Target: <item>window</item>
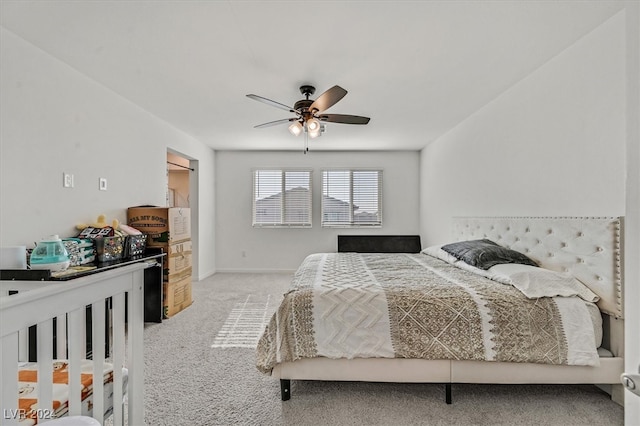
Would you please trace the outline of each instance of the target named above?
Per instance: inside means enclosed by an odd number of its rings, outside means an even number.
[[[382,170],[323,170],[322,175],[322,227],[356,227],[369,226],[378,227],[382,226],[381,205]]]
[[[312,214],[311,203],[311,170],[292,170],[268,169],[266,170],[254,170],[253,175],[253,227],[310,227]]]

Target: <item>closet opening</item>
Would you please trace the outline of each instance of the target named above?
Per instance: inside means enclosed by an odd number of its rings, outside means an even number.
[[[166,200],[166,207],[189,208],[191,216],[191,227],[190,231],[193,249],[193,261],[192,268],[193,277],[198,277],[198,251],[199,237],[198,232],[199,226],[198,219],[198,160],[189,157],[176,151],[167,149],[166,166],[167,173]]]

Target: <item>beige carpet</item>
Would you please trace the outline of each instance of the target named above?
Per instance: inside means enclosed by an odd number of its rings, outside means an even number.
[[[279,382],[256,371],[254,350],[250,347],[255,339],[255,328],[267,310],[275,309],[292,276],[284,274],[217,274],[202,282],[193,284],[193,306],[160,324],[146,324],[145,329],[145,416],[148,425],[623,425],[623,408],[611,401],[609,396],[594,386],[582,385],[453,385],[453,405],[444,404],[444,385],[292,381],[292,399],[286,402],[280,402]]]

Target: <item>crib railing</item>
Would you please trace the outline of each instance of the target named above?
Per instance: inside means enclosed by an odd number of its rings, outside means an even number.
[[[53,359],[66,353],[69,366],[69,415],[81,415],[81,360],[87,357],[86,334],[86,307],[91,306],[91,323],[93,379],[93,416],[102,424],[104,420],[104,364],[107,357],[113,365],[113,425],[118,426],[124,423],[123,385],[124,381],[122,367],[126,365],[128,372],[126,387],[128,406],[127,425],[144,425],[143,292],[144,269],[149,265],[140,263],[64,282],[0,281],[0,393],[1,411],[0,424],[17,424],[23,414],[18,408],[18,363],[25,357],[27,328],[37,325],[37,354],[38,424],[43,423],[50,419],[53,412]],[[52,341],[54,318],[57,318],[57,349],[55,355]],[[105,329],[111,330],[109,338],[111,353],[106,353],[104,342],[107,338]],[[18,294],[5,296],[9,290],[17,290]],[[108,313],[105,307],[107,299],[110,307]],[[128,300],[125,305],[125,294]]]

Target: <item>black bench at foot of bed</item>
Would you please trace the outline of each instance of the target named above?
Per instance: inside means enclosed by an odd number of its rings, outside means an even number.
[[[376,253],[419,253],[421,249],[420,235],[338,235],[338,252]]]

